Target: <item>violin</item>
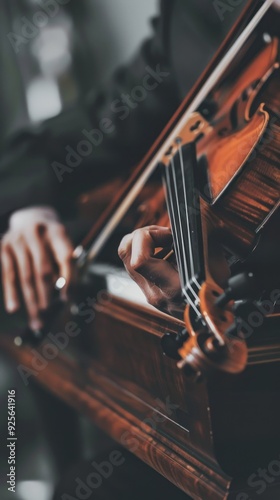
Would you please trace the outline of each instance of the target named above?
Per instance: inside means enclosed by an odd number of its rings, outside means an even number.
[[[235,322],[234,301],[254,299],[255,292],[272,293],[274,280],[280,277],[277,255],[273,262],[266,263],[267,255],[258,255],[258,266],[269,270],[263,280],[263,269],[252,272],[257,263],[250,262],[250,255],[255,254],[267,224],[275,224],[274,239],[267,241],[271,248],[276,244],[275,238],[278,222],[276,215],[280,202],[280,104],[279,39],[264,33],[252,54],[252,40],[248,41],[238,62],[239,72],[234,64],[206,99],[216,111],[206,120],[208,112],[206,105],[201,114],[197,112],[193,117],[193,125],[188,124],[177,137],[162,160],[165,167],[164,180],[177,259],[184,297],[186,301],[185,322],[189,337],[178,350],[181,360],[177,366],[190,368],[199,373],[219,370],[237,374],[246,367],[247,348],[243,340],[233,336]],[[225,258],[225,250],[233,259],[243,261],[243,273],[230,279],[230,270]]]
[[[83,270],[97,257],[153,171],[159,165],[164,169],[163,180],[179,273],[181,280],[183,297],[186,302],[185,319],[186,330],[177,341],[178,366],[189,373],[204,374],[217,370],[229,373],[240,373],[247,364],[247,345],[240,335],[233,334],[236,320],[235,300],[250,300],[259,286],[262,293],[272,287],[269,278],[259,284],[254,271],[257,262],[249,264],[249,256],[255,255],[259,240],[270,220],[275,217],[279,203],[280,173],[279,166],[280,150],[279,39],[264,31],[260,24],[274,2],[263,2],[249,2],[244,14],[215,58],[214,65],[210,66],[141,164],[135,171],[114,202],[103,214],[81,246],[75,250],[79,268]],[[225,257],[225,253],[235,262],[246,262],[239,270],[239,274],[230,278],[231,270]],[[274,279],[277,266],[275,261],[274,271],[269,273]],[[163,348],[169,343],[170,339],[163,339]],[[262,255],[258,261],[265,268]]]

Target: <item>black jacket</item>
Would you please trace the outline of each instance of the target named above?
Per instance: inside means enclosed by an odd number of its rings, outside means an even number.
[[[73,208],[75,199],[78,194],[122,171],[127,170],[135,165],[149,148],[176,109],[219,45],[242,6],[227,13],[223,21],[219,17],[211,0],[161,0],[161,15],[153,21],[153,37],[143,44],[141,50],[130,64],[119,69],[106,87],[86,97],[79,105],[33,129],[23,130],[15,137],[11,137],[1,152],[0,165],[0,220],[5,220],[12,211],[24,207],[43,204],[52,205],[64,214]]]

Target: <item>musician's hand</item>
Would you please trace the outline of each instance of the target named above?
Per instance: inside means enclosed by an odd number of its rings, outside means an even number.
[[[119,247],[119,255],[132,279],[138,284],[146,296],[148,303],[159,309],[172,313],[182,309],[181,287],[177,270],[174,265],[164,260],[160,259],[154,257],[155,249],[159,247],[167,247],[172,245],[172,236],[170,228],[155,226],[149,226],[137,230],[130,234],[124,237]]]
[[[40,312],[48,307],[54,285],[58,275],[64,277],[69,283],[71,272],[71,260],[73,249],[64,227],[60,222],[56,213],[52,208],[31,208],[17,211],[11,216],[8,230],[2,239],[1,250],[2,275],[4,296],[6,310],[11,313],[15,312],[21,307],[20,298],[22,295],[28,314],[31,328],[37,330],[41,328]]]

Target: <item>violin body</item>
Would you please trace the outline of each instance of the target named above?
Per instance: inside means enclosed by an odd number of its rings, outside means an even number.
[[[276,37],[256,56],[250,68],[251,80],[247,75],[238,81],[234,90],[240,96],[227,111],[232,117],[235,111],[235,126],[230,129],[224,128],[223,118],[215,131],[216,137],[207,138],[203,153],[207,158],[207,170],[210,188],[210,199],[208,197],[217,226],[223,231],[224,245],[229,247],[238,255],[244,258],[253,249],[262,230],[279,207],[280,175],[279,159],[280,155],[280,96],[278,91],[280,80],[279,62],[280,58],[279,47],[279,41]],[[255,68],[259,71],[258,76]]]

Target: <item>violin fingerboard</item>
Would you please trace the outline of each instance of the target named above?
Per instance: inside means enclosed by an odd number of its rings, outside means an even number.
[[[163,180],[166,191],[166,196],[168,209],[174,240],[174,245],[181,282],[183,292],[185,296],[197,301],[197,295],[201,284],[205,278],[205,271],[203,249],[203,241],[200,202],[200,195],[198,179],[198,171],[196,155],[196,148],[194,143],[190,143],[179,148],[178,152],[172,157],[169,165],[164,168]]]

